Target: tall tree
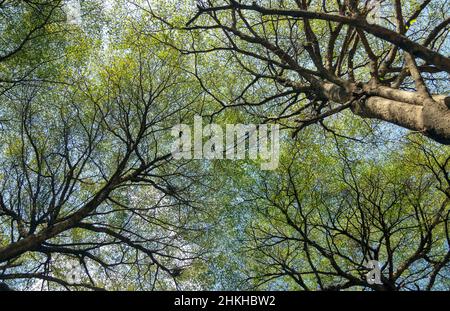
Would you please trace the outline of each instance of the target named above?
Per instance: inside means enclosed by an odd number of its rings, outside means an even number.
[[[63,55],[65,71],[55,64],[48,76],[68,78],[72,83],[40,81],[18,84],[3,93],[1,113],[9,118],[2,123],[0,168],[0,280],[17,289],[175,289],[183,286],[179,281],[186,267],[193,265],[202,253],[195,240],[203,228],[202,210],[196,209],[201,192],[196,191],[200,169],[193,173],[185,162],[171,162],[170,128],[183,119],[184,110],[196,97],[196,92],[183,72],[179,70],[180,61],[177,54],[155,41],[139,40],[124,25],[127,20],[116,20],[109,29],[116,40],[89,45],[96,39],[87,31],[77,31],[77,45],[67,44]]]
[[[280,168],[276,173],[261,172],[239,177],[234,171],[229,191],[240,199],[229,202],[230,209],[223,218],[229,220],[234,231],[227,227],[222,235],[234,241],[232,252],[238,253],[221,266],[233,266],[233,270],[224,273],[229,280],[236,279],[233,285],[242,289],[273,290],[449,290],[450,244],[450,180],[448,176],[450,160],[447,150],[425,144],[423,139],[410,141],[395,149],[373,153],[368,146],[356,146],[339,137],[334,145],[331,137],[318,141],[302,133],[298,142],[287,145]],[[374,261],[378,263],[380,270],[380,283],[369,282],[368,274],[373,268]]]
[[[281,1],[207,1],[198,1],[197,13],[187,23],[186,29],[195,33],[207,30],[210,35],[192,36],[192,43],[188,47],[178,47],[186,53],[202,54],[215,52],[234,61],[241,68],[242,82],[246,76],[248,83],[244,86],[236,85],[237,91],[225,99],[207,78],[202,79],[204,87],[224,108],[243,106],[272,122],[279,122],[294,130],[294,134],[310,124],[322,124],[326,128],[324,120],[349,109],[354,115],[386,121],[425,135],[443,144],[450,144],[450,101],[447,96],[450,61],[448,57],[448,1],[368,1],[309,1],[303,0]],[[262,87],[267,83],[272,84],[272,88]],[[258,93],[261,88],[265,89],[265,94]]]

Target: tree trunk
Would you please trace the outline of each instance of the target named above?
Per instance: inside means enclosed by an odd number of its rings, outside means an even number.
[[[359,96],[366,95],[366,98],[354,102],[351,107],[352,112],[356,115],[366,118],[371,118],[385,121],[415,131],[419,132],[442,144],[450,145],[450,97],[443,95],[435,95],[431,98],[418,92],[411,92],[371,83],[357,86],[353,84],[346,89],[325,81],[317,90],[323,98],[338,103],[345,104],[353,99],[356,92]]]
[[[436,141],[443,144],[450,145],[450,110],[448,107],[450,101],[450,97],[440,96],[433,96],[434,101],[427,101],[421,106],[401,101],[398,101],[376,96],[371,96],[365,100],[356,102],[352,107],[353,113],[365,118],[373,118],[389,122],[414,131],[418,131]]]

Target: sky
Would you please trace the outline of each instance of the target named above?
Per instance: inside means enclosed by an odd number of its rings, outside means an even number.
[[[73,24],[79,25],[82,21],[81,14],[81,8],[80,1],[78,0],[66,0],[64,4],[65,11],[67,16],[67,19],[68,23]]]

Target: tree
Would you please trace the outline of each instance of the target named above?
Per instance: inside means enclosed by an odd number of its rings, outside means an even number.
[[[198,1],[197,7],[190,2],[131,0],[112,1],[0,0],[0,290],[141,290],[216,289],[375,290],[448,289],[449,280],[449,148],[449,142],[448,79],[448,1],[284,1]],[[173,125],[192,123],[197,113],[223,125],[242,123],[277,123],[283,125],[280,168],[262,173],[260,159],[232,161],[177,160],[172,157]],[[365,277],[367,259],[381,262],[382,284],[370,284]],[[382,121],[393,123],[428,136],[410,134]],[[358,116],[379,119],[372,122]]]
[[[248,81],[244,86],[235,84],[236,92],[227,97],[204,77],[203,84],[209,94],[224,108],[243,106],[268,122],[279,122],[293,130],[294,134],[309,125],[320,124],[327,128],[325,120],[346,110],[350,110],[354,115],[386,121],[425,135],[443,144],[450,144],[450,99],[445,95],[448,91],[446,83],[450,69],[450,59],[444,55],[448,53],[448,4],[444,1],[382,1],[258,1],[252,2],[231,0],[227,1],[199,1],[197,12],[187,23],[186,29],[196,34],[200,31],[208,31],[210,37],[194,35],[189,48],[179,47],[183,52],[197,55],[216,52],[231,60],[241,68],[241,81]]]
[[[7,0],[0,2],[1,29],[0,50],[0,66],[1,70],[0,79],[0,94],[19,84],[28,83],[38,80],[42,81],[48,79],[48,75],[44,75],[44,68],[50,63],[54,63],[58,58],[56,54],[60,54],[64,36],[70,29],[65,22],[65,15],[63,9],[64,5],[62,0],[32,1],[11,1]],[[44,45],[48,49],[43,49]]]
[[[2,30],[2,35],[6,35],[2,39],[0,62],[4,62],[27,49],[27,45],[37,40],[41,37],[51,34],[46,31],[46,27],[58,22],[57,17],[61,18],[61,9],[63,5],[63,1],[10,1],[6,0],[0,2],[0,11],[5,26]]]
[[[111,43],[107,51],[90,49],[89,53],[71,55],[80,59],[78,68],[71,67],[71,79],[77,83],[61,84],[42,82],[18,85],[4,93],[5,103],[1,110],[9,119],[2,124],[0,168],[0,280],[17,289],[173,289],[182,286],[179,281],[186,267],[194,265],[203,252],[194,241],[202,230],[203,213],[196,209],[198,173],[193,173],[186,162],[172,162],[169,140],[171,126],[183,120],[182,111],[196,95],[185,76],[178,68],[179,61],[176,55],[155,42],[142,40],[134,44],[122,44],[128,39],[126,27],[116,34],[122,39]],[[68,56],[65,64],[78,63]],[[52,73],[56,76],[61,73],[57,69]]]
[[[450,258],[449,227],[450,182],[448,173],[450,161],[448,153],[431,146],[424,146],[423,140],[409,142],[395,151],[388,151],[380,157],[353,151],[355,147],[339,138],[335,147],[326,147],[313,153],[314,147],[303,134],[301,144],[291,144],[283,158],[282,167],[277,173],[256,173],[251,182],[236,179],[240,195],[246,199],[232,204],[230,211],[240,210],[240,217],[232,217],[236,221],[240,218],[240,226],[245,228],[245,232],[234,237],[233,241],[241,241],[235,250],[243,258],[237,268],[240,273],[240,286],[247,289],[268,290],[447,290]],[[381,284],[369,283],[366,275],[371,270],[367,263],[373,260],[378,261],[381,269]],[[309,144],[309,148],[305,148],[305,141]]]

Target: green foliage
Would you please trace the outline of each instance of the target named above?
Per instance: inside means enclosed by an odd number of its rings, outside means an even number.
[[[287,94],[262,104],[258,102],[281,91],[275,84],[263,79],[254,80],[249,71],[266,72],[265,64],[248,57],[238,58],[230,52],[188,54],[189,49],[205,50],[218,47],[224,38],[221,32],[180,31],[196,8],[185,1],[157,1],[152,9],[146,6],[147,1],[117,1],[109,8],[94,0],[82,1],[83,21],[80,25],[67,24],[63,6],[54,1],[36,1],[34,6],[18,1],[8,1],[0,3],[0,57],[19,46],[29,33],[34,34],[15,54],[0,60],[0,195],[15,214],[0,211],[0,250],[30,233],[37,234],[65,222],[99,197],[100,203],[71,226],[48,238],[38,248],[22,253],[8,262],[8,273],[42,273],[41,277],[15,278],[12,285],[22,289],[99,289],[123,290],[224,289],[300,290],[333,289],[380,289],[367,285],[364,262],[368,257],[380,260],[388,289],[425,289],[435,270],[442,263],[431,289],[449,289],[448,217],[450,150],[414,133],[407,133],[392,126],[358,118],[348,111],[306,128],[292,137],[299,118],[308,115],[301,109],[310,99]],[[191,124],[196,113],[219,124],[274,122],[279,113],[294,114],[278,121],[283,127],[279,169],[270,172],[261,171],[259,160],[221,161],[160,161],[146,170],[144,165],[171,151],[171,126],[180,123]],[[280,38],[279,47],[289,46],[288,34],[294,30],[301,39],[305,39],[303,24],[284,20],[274,21],[265,16],[265,35]],[[311,20],[311,28],[321,38],[329,35],[328,22]],[[385,43],[373,43],[374,54],[381,54],[386,48]],[[364,78],[371,74],[367,66],[356,70],[357,77]],[[416,1],[403,1],[408,13],[420,4]],[[410,21],[411,30],[425,23],[421,17]],[[301,66],[312,68],[309,58],[300,55]],[[112,181],[119,180],[104,197],[99,196]],[[253,52],[251,43],[239,42],[239,47]],[[80,269],[77,282],[73,281],[73,266]],[[356,61],[366,61],[367,55],[357,52]],[[312,1],[312,8],[321,8],[321,1]],[[58,278],[53,281],[42,281],[42,276]],[[254,28],[259,32],[264,25],[257,23]]]

